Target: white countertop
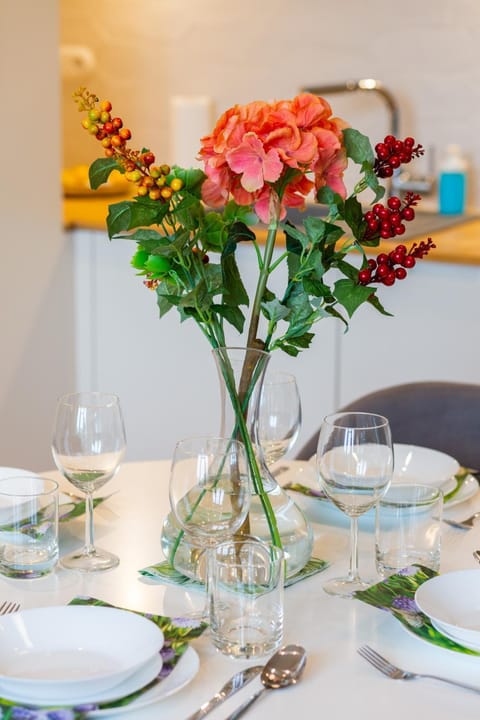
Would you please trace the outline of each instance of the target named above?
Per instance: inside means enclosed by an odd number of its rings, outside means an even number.
[[[336,525],[334,512],[322,502],[295,496],[313,521],[316,541],[314,554],[332,563],[328,570],[288,588],[285,593],[285,643],[297,643],[306,647],[308,658],[305,672],[298,686],[265,693],[245,716],[258,720],[327,717],[349,717],[367,720],[402,720],[410,715],[444,719],[477,717],[480,695],[429,680],[393,681],[383,676],[357,655],[357,648],[366,642],[406,669],[446,675],[480,687],[480,659],[463,656],[433,646],[411,635],[390,615],[356,600],[344,600],[328,596],[321,587],[326,578],[345,572],[348,564],[349,540],[346,518],[340,517]],[[77,595],[90,595],[130,609],[177,616],[203,604],[200,593],[154,582],[139,575],[138,569],[162,561],[160,542],[162,521],[168,510],[168,461],[125,464],[113,481],[102,489],[102,494],[118,491],[95,511],[96,543],[120,556],[120,567],[104,573],[87,575],[60,569],[52,576],[38,580],[20,580],[0,579],[0,599],[19,600],[24,608],[66,603]],[[205,636],[191,643],[200,656],[200,671],[189,685],[161,703],[123,714],[126,720],[182,720],[213,695],[234,672],[258,661],[237,661],[222,657]],[[480,547],[480,523],[473,530],[465,532],[444,526],[441,571],[479,567],[471,555],[473,550]],[[365,575],[374,575],[373,554],[373,536],[368,523],[360,524],[360,572]],[[82,517],[60,525],[61,554],[83,543],[84,521]],[[212,720],[221,720],[260,685],[257,679],[208,716]],[[474,498],[450,511],[451,516],[466,517],[472,509],[480,509],[480,493]],[[67,482],[62,481],[63,488],[71,490]],[[45,475],[60,478],[54,471]],[[121,716],[112,711],[112,718]]]

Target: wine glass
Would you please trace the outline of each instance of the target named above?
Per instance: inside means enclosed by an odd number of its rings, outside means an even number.
[[[350,517],[351,523],[350,541],[351,541],[350,569],[347,577],[336,578],[324,584],[324,589],[330,594],[348,597],[357,590],[366,589],[371,583],[361,579],[358,570],[358,517],[374,506],[387,490],[393,473],[393,449],[389,422],[385,417],[376,414],[357,412],[342,412],[325,417],[320,430],[317,453],[317,467],[323,490],[336,506]]]
[[[211,552],[215,546],[232,536],[243,524],[247,516],[250,505],[251,491],[245,448],[241,442],[230,438],[217,438],[208,436],[187,438],[178,442],[175,448],[171,466],[169,490],[170,503],[174,515],[181,528],[190,535],[192,542],[202,548],[206,558],[205,581],[206,605],[200,616],[208,617],[210,600]]]
[[[115,476],[125,452],[126,440],[123,419],[119,401],[116,395],[99,392],[82,392],[65,395],[58,400],[55,419],[52,446],[52,454],[57,467],[66,479],[85,494],[86,515],[85,530],[85,546],[61,558],[60,562],[63,567],[87,572],[110,569],[118,565],[119,557],[94,546],[93,501],[93,493]]]
[[[295,375],[280,371],[267,372],[263,385],[260,398],[257,419],[257,442],[262,448],[266,465],[270,467],[289,452],[297,440],[301,425],[301,402]]]

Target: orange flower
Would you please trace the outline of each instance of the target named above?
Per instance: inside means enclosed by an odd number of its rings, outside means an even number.
[[[209,205],[215,207],[225,204],[231,195],[239,205],[252,205],[261,220],[268,224],[272,206],[284,218],[287,207],[304,207],[306,197],[312,189],[327,185],[344,197],[346,192],[342,177],[346,166],[342,129],[347,125],[339,119],[333,118],[330,106],[323,98],[304,92],[293,99],[270,103],[253,102],[243,106],[236,105],[221,115],[211,135],[202,138],[199,157],[203,159],[207,178],[202,187],[202,198]],[[272,194],[281,195],[280,203],[271,203]],[[288,170],[291,174],[286,187],[283,179]]]

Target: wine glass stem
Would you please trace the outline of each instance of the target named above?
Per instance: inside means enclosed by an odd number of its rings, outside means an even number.
[[[205,562],[206,560],[205,580],[205,602],[204,613],[206,621],[208,622],[210,618],[211,603],[212,597],[212,584],[213,572],[214,552],[212,547],[208,546],[206,547]]]
[[[85,526],[85,546],[83,551],[85,555],[91,555],[95,553],[94,540],[94,531],[93,508],[93,496],[91,492],[85,492],[85,499],[86,517]]]
[[[359,579],[358,564],[358,517],[352,516],[350,523],[350,565],[349,580],[354,581]]]

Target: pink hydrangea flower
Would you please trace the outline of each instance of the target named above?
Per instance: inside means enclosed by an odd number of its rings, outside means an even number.
[[[239,205],[252,205],[261,221],[269,223],[273,206],[281,218],[285,216],[287,207],[305,208],[305,199],[313,188],[327,186],[345,198],[346,192],[342,177],[347,165],[342,132],[346,122],[332,116],[330,105],[323,98],[303,92],[292,100],[283,100],[271,103],[253,102],[243,106],[236,105],[221,115],[212,133],[201,140],[200,158],[203,159],[207,178],[202,187],[202,198],[209,206],[218,207],[225,204],[231,196]],[[271,203],[272,194],[280,194],[280,183],[283,187],[280,203]],[[283,182],[286,171],[290,173],[288,183]]]

